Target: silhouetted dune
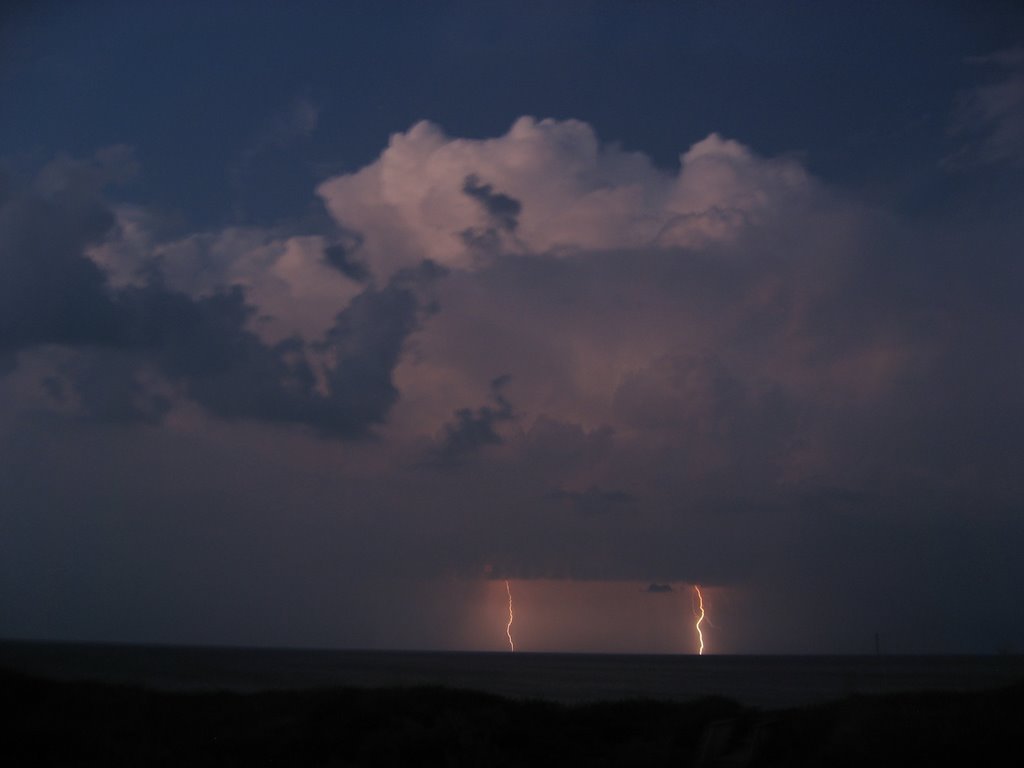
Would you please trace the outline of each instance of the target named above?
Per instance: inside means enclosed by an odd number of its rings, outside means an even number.
[[[0,671],[0,700],[7,714],[0,747],[0,763],[5,765],[374,766],[469,766],[860,765],[906,765],[962,759],[967,765],[1019,764],[1019,728],[1024,719],[1024,684],[983,693],[931,693],[852,697],[821,706],[764,712],[719,697],[686,702],[639,700],[572,705],[536,700],[514,700],[477,692],[442,688],[331,689],[253,693],[175,693],[99,683],[51,681]]]

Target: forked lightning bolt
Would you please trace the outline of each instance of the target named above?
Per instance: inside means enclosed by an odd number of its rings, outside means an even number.
[[[506,632],[511,651],[514,652],[515,649],[513,640],[511,634],[511,628],[514,618],[512,603],[512,599],[509,581],[505,579],[505,584],[508,597],[508,622],[506,628]]]
[[[699,641],[698,655],[703,655],[704,647],[704,643],[703,634],[701,630],[701,624],[705,618],[705,614],[702,595],[699,586],[695,584],[694,588],[699,602],[697,608],[693,611],[696,618],[695,628],[697,632]]]

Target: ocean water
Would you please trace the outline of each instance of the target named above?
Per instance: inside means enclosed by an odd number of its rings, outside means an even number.
[[[0,641],[0,667],[55,679],[125,683],[175,691],[226,690],[242,692],[334,686],[375,687],[442,686],[483,691],[516,698],[540,698],[569,703],[634,698],[690,700],[706,696],[724,696],[752,706],[771,709],[817,703],[853,694],[932,690],[984,690],[1024,681],[1024,656],[704,656],[310,650],[49,643]]]

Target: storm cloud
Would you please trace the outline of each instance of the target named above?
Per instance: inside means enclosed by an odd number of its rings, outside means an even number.
[[[101,241],[116,223],[112,212],[99,194],[111,172],[100,157],[83,163],[61,158],[45,167],[31,183],[8,177],[0,203],[0,244],[5,278],[0,287],[0,354],[12,355],[24,347],[45,344],[101,344],[113,342],[120,329],[119,313],[107,290],[105,274],[82,254],[88,245]]]
[[[302,424],[327,437],[364,438],[375,424],[381,424],[399,395],[391,379],[406,340],[429,309],[422,300],[422,288],[444,273],[429,263],[395,273],[383,287],[367,286],[341,310],[323,336],[310,345],[296,335],[269,344],[251,329],[256,311],[241,285],[223,286],[197,298],[169,287],[156,266],[142,282],[113,288],[103,269],[85,254],[88,247],[99,243],[115,228],[116,216],[100,195],[109,173],[97,160],[85,163],[67,160],[45,168],[34,182],[6,198],[0,211],[0,231],[6,276],[0,321],[0,347],[13,371],[15,355],[22,350],[51,344],[79,353],[48,378],[48,389],[63,401],[65,389],[59,381],[66,377],[85,415],[116,421],[158,421],[171,409],[167,396],[147,390],[138,374],[153,371],[176,391],[221,418]],[[318,368],[306,352],[314,352],[321,359]]]
[[[486,445],[502,444],[503,439],[497,430],[497,424],[514,419],[515,413],[511,403],[507,400],[502,391],[511,379],[505,374],[492,380],[490,386],[493,405],[486,405],[476,409],[462,408],[455,411],[453,421],[444,426],[444,436],[439,451],[439,460],[443,463],[455,462],[467,456],[475,454]]]
[[[551,66],[538,83],[568,71],[578,101],[521,99],[470,120],[411,97],[472,68],[461,61],[436,82],[396,76],[399,59],[314,68],[360,74],[337,98],[312,99],[292,81],[284,95],[254,80],[260,103],[294,104],[277,117],[250,113],[205,156],[176,155],[205,185],[236,190],[238,199],[199,215],[162,181],[173,171],[152,144],[102,151],[87,159],[19,157],[0,182],[0,606],[12,636],[164,642],[505,649],[507,578],[517,598],[517,648],[688,651],[691,583],[702,585],[716,652],[855,652],[870,647],[877,631],[892,651],[984,651],[1021,645],[1024,627],[1012,599],[1021,577],[1024,442],[1024,283],[1018,51],[971,45],[976,55],[949,63],[940,97],[878,79],[857,90],[836,61],[827,65],[830,107],[811,111],[790,69],[765,73],[754,93],[707,82],[684,61],[653,59],[611,113],[595,109],[577,69]],[[879,102],[901,105],[834,140],[825,134]],[[363,88],[381,117],[360,134],[348,117]],[[657,104],[641,132],[625,131],[645,105]],[[729,68],[747,61],[728,49]],[[319,55],[339,46],[302,46]]]

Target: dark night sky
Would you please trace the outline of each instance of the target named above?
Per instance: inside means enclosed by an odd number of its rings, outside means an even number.
[[[886,651],[987,653],[1024,649],[1024,471],[1024,8],[1013,2],[828,3],[630,2],[505,3],[38,2],[5,5],[0,28],[0,637],[358,648],[505,649],[506,578],[516,600],[516,650],[693,652],[692,584],[704,587],[711,652],[873,652],[876,631]]]

